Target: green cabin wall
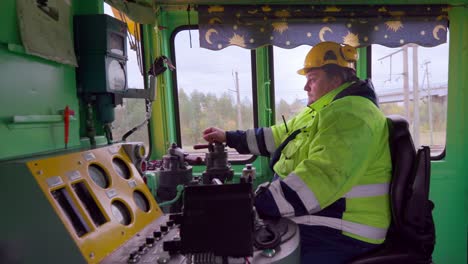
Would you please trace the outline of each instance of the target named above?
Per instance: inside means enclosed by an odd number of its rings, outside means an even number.
[[[56,115],[68,105],[72,109],[78,112],[78,102],[75,85],[75,71],[73,67],[50,61],[33,56],[24,53],[19,34],[16,16],[16,0],[5,0],[1,2],[0,15],[0,70],[0,134],[2,145],[0,149],[0,159],[16,156],[64,148],[64,131],[63,123],[50,123],[46,122],[31,124],[12,124],[13,115]],[[77,146],[79,142],[78,130],[79,126],[77,121],[73,119],[70,123],[70,147]],[[79,113],[75,116],[79,121]]]
[[[76,90],[76,80],[75,67],[55,62],[25,53],[21,40],[16,13],[16,0],[2,0],[0,4],[0,115],[0,136],[1,140],[0,155],[0,160],[37,153],[54,151],[65,148],[64,139],[64,127],[63,122],[57,122],[53,120],[67,105],[76,112],[70,123],[68,148],[80,147],[83,142],[80,141],[80,106]],[[103,13],[103,0],[96,1],[72,1],[72,14]],[[34,115],[42,115],[44,120],[39,122],[24,124],[13,123],[13,116],[32,116]],[[72,32],[72,23],[70,23],[70,32]]]
[[[468,179],[467,175],[468,165],[466,156],[468,147],[468,107],[467,103],[468,95],[468,6],[453,7],[449,13],[450,25],[449,60],[448,103],[446,156],[443,160],[432,162],[430,198],[435,202],[435,208],[433,212],[436,228],[436,248],[433,256],[435,263],[467,263],[467,255],[468,191]]]

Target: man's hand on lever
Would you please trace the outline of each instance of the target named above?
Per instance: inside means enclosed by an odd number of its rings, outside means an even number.
[[[226,142],[226,134],[224,130],[214,127],[209,127],[203,131],[203,138],[207,141],[211,143],[216,142],[214,141],[222,143]]]

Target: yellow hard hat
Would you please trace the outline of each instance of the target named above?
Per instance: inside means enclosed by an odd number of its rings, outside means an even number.
[[[343,67],[354,69],[354,62],[356,62],[358,58],[358,54],[356,48],[346,44],[340,44],[333,42],[327,42],[329,41],[319,43],[312,48],[308,53],[305,59],[303,68],[296,72],[301,75],[306,75],[307,71],[314,68],[319,68],[325,65],[330,64],[334,64]]]

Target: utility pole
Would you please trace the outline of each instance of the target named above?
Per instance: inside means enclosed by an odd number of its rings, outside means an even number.
[[[403,52],[403,76],[404,80],[403,85],[404,103],[405,111],[405,116],[408,120],[410,123],[409,98],[409,80],[408,61],[408,50],[407,46],[404,46],[402,50]]]
[[[419,66],[418,59],[418,46],[413,44],[411,46],[413,49],[413,104],[413,111],[414,115],[413,126],[413,135],[415,146],[419,147],[419,135],[420,129],[419,102],[420,101],[419,94],[419,85],[418,64]]]
[[[408,53],[407,46],[404,46],[404,47],[396,51],[389,54],[378,59],[378,61],[380,61],[386,58],[389,58],[390,62],[390,76],[389,80],[391,81],[392,69],[392,56],[393,56],[398,53],[402,52],[403,54],[403,90],[404,101],[405,117],[408,121],[409,119],[410,114],[409,107],[409,82],[408,61]]]
[[[424,64],[425,68],[423,80],[422,84],[422,88],[424,88],[424,81],[427,80],[427,86],[428,106],[428,117],[430,137],[430,145],[433,145],[433,125],[432,106],[432,98],[431,89],[429,81],[429,75],[428,64],[432,62],[429,61],[425,61]]]
[[[233,90],[227,89],[230,91],[236,92],[237,104],[237,126],[239,129],[243,126],[241,126],[242,119],[241,106],[240,95],[239,80],[238,75],[238,71],[236,71],[233,73],[234,77],[235,90]]]
[[[413,117],[413,137],[415,145],[419,147],[419,87],[418,80],[419,82],[418,73],[418,46],[413,44],[408,44],[401,49],[394,52],[378,59],[379,61],[385,58],[390,57],[390,61],[392,56],[400,52],[404,53],[403,54],[403,76],[404,80],[403,85],[404,105],[405,109],[405,116],[410,123],[411,123],[409,104],[410,99],[409,82],[409,77],[408,54],[408,47],[413,47],[413,62],[412,60],[413,66]]]

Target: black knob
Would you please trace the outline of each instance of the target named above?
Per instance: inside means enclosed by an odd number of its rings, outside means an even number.
[[[174,221],[172,220],[168,220],[166,223],[167,226],[169,227],[173,227],[174,225]]]
[[[170,256],[171,255],[175,254],[180,251],[181,247],[181,241],[175,240],[171,240],[173,241],[165,241],[163,244],[163,250],[169,252]]]
[[[153,234],[154,238],[158,239],[161,238],[161,231],[154,231]]]
[[[168,226],[164,225],[161,225],[160,228],[161,232],[163,232],[163,233],[168,231]]]
[[[135,259],[138,255],[139,254],[135,251],[131,253],[130,252],[129,259]]]
[[[181,224],[183,216],[181,213],[177,213],[179,214],[173,214],[169,215],[169,220],[175,221],[173,222],[176,224]]]
[[[139,246],[138,252],[142,252],[146,249],[145,245],[140,245],[142,246]]]
[[[135,250],[134,252],[130,253],[128,261],[128,263],[137,263],[139,261],[140,257],[140,256]]]
[[[150,245],[154,244],[155,240],[155,238],[153,237],[147,237],[146,240],[146,244],[149,245]]]

